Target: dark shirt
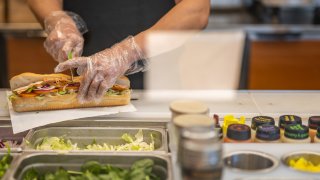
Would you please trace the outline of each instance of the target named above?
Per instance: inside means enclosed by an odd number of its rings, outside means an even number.
[[[130,35],[135,35],[149,28],[153,25],[172,8],[175,4],[174,0],[89,0],[64,0],[64,10],[74,12],[80,15],[86,23],[89,31],[84,35],[85,43],[83,54],[84,56],[88,56],[105,49],[122,40]],[[130,77],[132,88],[137,89],[143,89],[143,72],[128,76]]]

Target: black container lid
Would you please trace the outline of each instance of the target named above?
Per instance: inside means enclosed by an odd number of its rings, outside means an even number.
[[[275,125],[275,123],[274,118],[267,116],[257,116],[252,118],[251,129],[256,130],[257,130],[257,127],[263,125]]]
[[[284,129],[286,125],[295,124],[302,124],[302,120],[301,117],[293,115],[282,115],[284,116],[280,116],[279,121],[279,128]]]
[[[240,141],[247,140],[251,139],[251,130],[249,126],[242,124],[232,124],[228,126],[227,131],[227,137],[231,139]]]
[[[320,128],[320,116],[311,116],[310,118],[309,116],[308,124],[309,128],[314,129],[316,130],[319,126]]]
[[[256,133],[256,138],[267,141],[272,141],[281,139],[280,138],[280,128],[276,127],[278,126],[272,125],[262,125],[258,127]]]
[[[320,125],[317,129],[317,133],[316,135],[319,139],[320,137]]]
[[[291,139],[305,139],[309,137],[309,128],[307,126],[299,124],[290,124],[292,125],[288,125],[285,127],[285,131],[284,136]]]

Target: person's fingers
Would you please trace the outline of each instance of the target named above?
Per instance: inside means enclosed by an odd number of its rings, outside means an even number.
[[[54,71],[57,73],[57,72],[61,72],[67,70],[71,68],[77,68],[83,66],[87,66],[87,62],[90,61],[88,57],[76,57],[78,58],[74,58],[64,62],[60,63],[56,66]]]
[[[113,87],[112,86],[115,82],[115,80],[106,80],[105,78],[105,80],[101,82],[99,87],[97,91],[97,98],[101,99],[105,94],[109,88]]]
[[[96,101],[98,100],[97,97],[97,91],[101,83],[104,80],[104,76],[103,78],[102,74],[98,73],[98,75],[97,73],[91,82],[90,87],[89,85],[87,96],[85,97],[87,101],[94,101],[92,100]]]
[[[63,58],[66,60],[68,60],[68,54],[73,51],[73,42],[71,41],[66,41],[63,46],[61,50],[63,54]]]
[[[93,78],[94,78],[94,75],[92,71],[86,71],[86,72],[83,76],[83,78],[80,85],[78,95],[78,100],[81,104],[82,103],[86,102],[86,97],[88,93],[88,89],[91,83]]]
[[[68,53],[72,52],[74,58],[75,57],[79,57],[81,54],[83,47],[83,38],[80,36],[76,34],[70,34],[70,35],[66,37],[68,38],[65,42],[62,48],[62,50],[64,53],[67,60],[67,57]]]

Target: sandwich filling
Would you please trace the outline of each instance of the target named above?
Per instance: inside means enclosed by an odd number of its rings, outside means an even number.
[[[10,99],[17,97],[21,97],[26,98],[32,97],[36,98],[40,100],[44,97],[47,96],[58,96],[77,93],[79,91],[80,83],[81,82],[72,82],[71,80],[65,79],[57,79],[59,78],[54,79],[50,78],[52,79],[44,79],[44,80],[29,84],[29,85],[15,89],[10,97]],[[107,90],[106,95],[121,95],[126,93],[129,89],[129,88],[123,85],[121,85],[115,84],[113,87]]]

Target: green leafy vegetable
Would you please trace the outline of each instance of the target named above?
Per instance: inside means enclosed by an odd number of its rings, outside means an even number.
[[[26,180],[32,180],[37,179],[37,178],[39,175],[39,173],[33,168],[29,170],[25,173],[25,174],[23,179]]]
[[[60,167],[56,172],[49,172],[42,174],[38,172],[33,168],[27,171],[24,175],[23,179],[26,180],[158,180],[160,179],[157,175],[152,172],[154,164],[153,160],[149,159],[144,159],[137,161],[132,165],[130,169],[125,169],[117,167],[110,165],[103,165],[98,162],[94,161],[90,161],[81,166],[81,171],[77,172],[78,171],[68,171]]]
[[[109,151],[153,151],[154,149],[154,139],[151,133],[150,137],[151,135],[151,141],[148,145],[148,143],[144,141],[144,138],[142,130],[139,130],[137,134],[133,137],[130,135],[126,133],[121,136],[122,139],[126,142],[125,144],[115,145],[111,145],[106,143],[98,144],[95,140],[84,148],[79,148],[77,145],[72,143],[71,140],[68,140],[62,137],[45,137],[42,142],[35,148],[38,150],[88,150]]]
[[[67,93],[67,91],[60,90],[62,91],[58,91],[58,94],[63,95]]]
[[[17,98],[17,95],[16,94],[12,94],[7,98],[11,101],[16,98]]]
[[[45,137],[39,145],[37,145],[36,149],[39,150],[78,150],[77,145],[78,144],[71,144],[73,143],[69,140],[65,140],[62,136],[61,138],[57,137]]]
[[[67,59],[68,57],[68,60],[73,58],[72,52],[71,50],[68,54],[67,57],[68,55]]]
[[[8,147],[8,150],[7,154],[2,157],[0,161],[0,179],[2,178],[9,167],[12,160],[13,159],[11,155],[11,150],[9,146],[6,147]]]
[[[34,87],[31,87],[27,89],[26,92],[27,93],[29,93],[33,91]]]

